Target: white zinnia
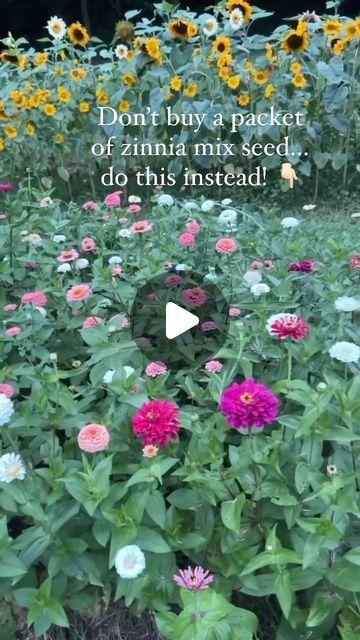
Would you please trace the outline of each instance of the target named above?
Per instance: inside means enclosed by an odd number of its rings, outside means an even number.
[[[203,25],[203,31],[206,36],[210,37],[216,34],[218,29],[218,23],[215,17],[211,16],[209,16],[205,21]]]
[[[159,196],[158,201],[158,205],[161,206],[169,206],[169,207],[173,206],[175,202],[173,197],[169,194],[163,194]]]
[[[132,235],[131,231],[128,229],[122,229],[118,232],[118,236],[122,238],[130,238]]]
[[[49,33],[53,38],[57,40],[61,40],[66,34],[66,24],[63,19],[57,17],[53,15],[47,23],[46,27]]]
[[[111,369],[107,371],[106,372],[103,377],[103,382],[106,384],[110,384],[112,381],[115,373],[115,369]]]
[[[353,297],[344,296],[338,297],[335,301],[335,307],[338,311],[347,312],[351,312],[360,310],[360,300]]]
[[[313,204],[303,205],[303,210],[308,211],[310,211],[316,208],[317,205]]]
[[[218,276],[213,272],[209,272],[204,276],[204,280],[209,282],[213,282],[214,283],[218,281]]]
[[[250,289],[251,293],[256,297],[260,297],[261,295],[266,294],[270,292],[270,287],[265,283],[259,283],[251,286]]]
[[[250,287],[261,282],[262,280],[262,276],[260,271],[256,270],[251,270],[249,271],[248,271],[244,274],[243,278],[246,284],[246,286]]]
[[[343,341],[335,343],[329,350],[329,353],[331,357],[344,363],[357,362],[360,360],[360,347],[351,342]]]
[[[60,273],[65,273],[71,271],[71,265],[68,263],[61,263],[57,268],[57,272]]]
[[[61,243],[66,241],[66,236],[61,234],[57,234],[53,236],[53,241],[56,243]]]
[[[115,54],[117,58],[122,59],[126,57],[129,51],[127,46],[122,44],[119,44],[115,49]]]
[[[113,256],[109,258],[108,263],[110,266],[115,265],[121,264],[122,262],[122,258],[119,256]]]
[[[236,8],[231,12],[230,17],[230,25],[233,31],[235,31],[239,29],[243,25],[244,19],[243,12],[238,8]]]
[[[235,210],[231,209],[225,209],[218,217],[218,223],[221,228],[225,228],[225,229],[230,227],[232,230],[236,228],[237,224],[237,213]]]
[[[134,195],[130,195],[128,198],[128,202],[131,204],[135,203],[136,204],[140,203],[142,200],[140,196]]]
[[[183,271],[187,271],[191,270],[191,266],[184,263],[181,263],[175,266],[175,270],[178,271],[182,272]]]
[[[198,210],[199,208],[198,204],[196,202],[190,201],[183,204],[183,208],[187,210],[187,211]]]
[[[300,223],[299,220],[294,217],[286,217],[281,220],[281,225],[285,228],[293,228],[297,227]]]
[[[24,464],[22,459],[20,455],[13,452],[0,456],[0,482],[10,483],[15,479],[23,480],[26,476],[26,472]]]
[[[36,233],[32,233],[25,237],[25,239],[26,241],[33,246],[37,247],[42,245],[42,239],[40,235]]]
[[[37,306],[36,305],[33,309],[39,312],[39,313],[42,317],[46,317],[47,313],[45,308]],[[26,318],[30,320],[32,319],[33,315],[30,311],[29,313],[26,313]]]
[[[115,557],[115,567],[116,571],[120,577],[127,579],[135,578],[144,571],[146,564],[144,553],[141,550],[137,545],[127,545],[118,551]]]
[[[14,412],[14,406],[12,400],[2,393],[0,393],[0,426],[3,426],[9,422],[11,417]]]
[[[83,269],[87,268],[89,265],[89,261],[85,258],[80,258],[75,261],[75,268],[80,270]]]
[[[230,198],[226,198],[222,200],[221,203],[223,206],[227,206],[231,205],[232,201],[232,199]]]
[[[210,200],[207,200],[203,202],[201,206],[201,210],[204,212],[208,212],[212,210],[213,209],[215,205],[214,201]]]

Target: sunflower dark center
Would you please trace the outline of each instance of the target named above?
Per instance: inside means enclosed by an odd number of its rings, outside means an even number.
[[[84,39],[84,35],[82,31],[79,29],[74,29],[74,30],[73,34],[76,39],[79,40],[79,41]]]
[[[301,48],[303,44],[303,37],[297,34],[293,34],[287,38],[287,43],[290,49],[295,50]]]
[[[180,21],[174,24],[174,31],[180,35],[186,35],[187,33],[187,24],[183,22]]]

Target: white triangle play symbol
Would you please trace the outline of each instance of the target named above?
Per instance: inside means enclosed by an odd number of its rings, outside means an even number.
[[[166,304],[166,338],[171,340],[184,333],[199,324],[199,318],[195,315],[182,308],[174,303],[170,302]]]

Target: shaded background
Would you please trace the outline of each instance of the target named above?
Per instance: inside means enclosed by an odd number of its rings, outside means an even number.
[[[54,15],[63,18],[66,23],[79,20],[90,28],[91,32],[106,41],[111,39],[116,21],[123,17],[126,11],[132,9],[142,9],[142,15],[152,17],[153,0],[5,0],[0,0],[0,37],[5,37],[10,30],[15,37],[26,36],[33,44],[36,39],[47,35],[44,26],[49,18]],[[270,33],[274,27],[280,24],[283,18],[292,16],[307,10],[314,10],[320,14],[325,11],[326,0],[258,0],[253,3],[264,9],[275,12],[273,17],[258,21],[256,25],[257,32]],[[179,4],[183,10],[187,8],[199,12],[209,6],[212,0],[180,0]],[[349,16],[354,16],[360,12],[359,0],[344,0],[341,6],[341,14]]]

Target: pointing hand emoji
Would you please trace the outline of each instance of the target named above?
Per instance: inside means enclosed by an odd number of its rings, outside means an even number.
[[[282,178],[290,181],[290,189],[293,189],[294,185],[294,180],[298,179],[294,169],[293,168],[291,164],[292,163],[283,163],[282,165],[281,172],[281,176]]]

